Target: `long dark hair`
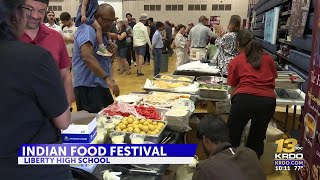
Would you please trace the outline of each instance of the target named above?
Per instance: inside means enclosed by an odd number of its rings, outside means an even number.
[[[229,21],[229,23],[228,28],[229,32],[238,32],[240,31],[241,21],[241,17],[238,15],[232,15]]]
[[[13,40],[17,38],[17,30],[19,26],[20,20],[19,16],[20,17],[22,17],[22,6],[25,4],[25,0],[0,0],[0,39]]]
[[[248,62],[252,65],[253,68],[258,69],[260,68],[262,55],[263,51],[262,48],[258,42],[256,41],[252,32],[246,30],[242,30],[237,34],[237,38],[236,38],[239,45],[239,48],[243,48],[245,50],[245,54]]]

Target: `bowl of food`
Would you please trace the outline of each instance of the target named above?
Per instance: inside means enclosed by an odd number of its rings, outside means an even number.
[[[110,135],[112,142],[112,144],[120,144],[124,143],[125,133],[123,132],[119,132],[113,131],[115,132],[111,132]]]
[[[131,141],[131,144],[143,144],[144,143],[145,135],[141,134],[136,134],[134,133],[129,136]]]

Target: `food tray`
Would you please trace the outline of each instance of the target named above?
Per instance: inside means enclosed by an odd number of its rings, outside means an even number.
[[[189,94],[195,95],[198,93],[196,92],[181,92],[177,91],[174,89],[164,89],[153,87],[142,87],[142,89],[149,92],[152,91],[161,92],[176,93],[184,94],[188,93]]]
[[[139,105],[154,106],[158,108],[170,108],[175,104],[176,100],[178,100],[182,98],[185,98],[190,99],[191,96],[188,94],[171,93],[169,92],[163,93],[165,92],[153,92],[155,91],[151,92],[146,96],[139,102]],[[177,98],[172,99],[168,98],[168,100],[163,102],[151,101],[151,102],[146,99],[150,96],[153,96],[154,94],[158,94],[159,98],[161,96],[163,97],[165,94],[170,95],[177,96]]]
[[[287,89],[300,89],[301,85],[305,82],[305,80],[301,78],[298,74],[292,71],[278,71],[278,76],[275,81],[275,86],[276,88]],[[294,79],[291,78],[294,77]]]
[[[228,96],[228,92],[227,87],[226,85],[222,85],[206,84],[201,84],[199,88],[199,96],[204,98],[219,99],[226,99]],[[210,88],[212,88],[220,86],[224,88],[225,89],[208,89],[203,87],[206,86]]]
[[[222,77],[218,76],[201,76],[197,78],[196,77],[196,81],[200,84],[217,84],[221,82],[224,84],[227,84],[227,78]]]
[[[169,81],[174,82],[187,82],[191,83],[193,82],[195,78],[194,76],[190,76],[176,75],[165,75],[159,74],[155,76],[154,79],[159,80]],[[181,78],[182,77],[189,79],[190,80],[180,80],[177,78]],[[164,76],[170,77],[173,79],[163,79]]]
[[[160,122],[164,123],[164,125],[160,132],[159,133],[155,135],[145,134],[144,134],[146,138],[149,137],[154,138],[158,138],[162,133],[166,127],[168,123],[167,121],[156,120],[152,120],[151,118],[152,122]],[[126,135],[128,137],[135,132],[124,132]],[[118,124],[116,124],[114,128],[110,131],[113,131],[111,132],[116,131],[116,125],[117,126],[120,122],[121,124],[122,119]],[[124,131],[117,131],[118,132],[122,132]],[[140,133],[135,133],[137,134],[138,134]]]

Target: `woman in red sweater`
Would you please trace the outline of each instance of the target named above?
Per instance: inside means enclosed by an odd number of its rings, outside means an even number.
[[[264,144],[263,143],[268,125],[274,113],[276,105],[276,98],[274,90],[275,88],[275,79],[277,76],[276,66],[272,57],[264,53],[259,43],[254,39],[254,35],[250,32],[242,29],[237,36],[237,43],[240,54],[233,59],[228,66],[228,85],[231,86],[232,103],[230,115],[228,121],[228,125],[230,129],[230,134],[231,142],[234,147],[239,147],[241,138],[245,126],[251,118],[251,126],[246,146],[254,150],[260,158],[263,153]]]

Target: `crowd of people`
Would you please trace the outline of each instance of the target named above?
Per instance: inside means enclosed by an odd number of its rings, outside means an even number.
[[[76,100],[77,109],[95,113],[113,103],[113,97],[120,94],[119,88],[114,79],[112,68],[115,55],[119,66],[119,74],[130,74],[132,61],[137,65],[137,76],[143,76],[142,64],[150,64],[150,59],[155,60],[154,75],[160,72],[161,55],[165,52],[172,54],[174,49],[177,56],[177,67],[189,61],[189,55],[198,54],[214,58],[222,74],[227,77],[232,99],[231,111],[227,124],[215,117],[209,117],[201,121],[198,131],[199,138],[209,157],[207,163],[200,164],[193,179],[232,179],[236,177],[240,179],[264,179],[258,160],[263,153],[263,142],[268,124],[275,110],[275,96],[274,91],[277,74],[273,58],[263,53],[262,49],[251,32],[240,29],[241,19],[238,15],[231,16],[227,31],[223,31],[221,27],[217,26],[214,33],[208,26],[208,17],[200,16],[199,21],[194,27],[191,22],[187,27],[181,24],[176,26],[168,22],[155,21],[142,13],[137,23],[130,13],[126,14],[126,20],[116,20],[115,12],[112,6],[108,4],[99,5],[93,1],[84,0],[80,5],[79,10],[74,22],[69,13],[65,12],[59,15],[64,28],[60,28],[54,23],[55,15],[53,11],[47,11],[49,0],[2,0],[0,4],[0,50],[2,57],[0,64],[0,81],[4,86],[0,89],[1,108],[0,113],[4,118],[2,132],[4,136],[10,137],[10,141],[4,139],[1,143],[4,148],[0,149],[0,164],[6,166],[0,168],[1,175],[15,179],[69,179],[71,175],[70,167],[62,165],[56,166],[17,166],[17,152],[21,144],[48,144],[61,143],[61,129],[67,129],[70,123],[70,108],[72,101]],[[251,118],[251,126],[246,149],[238,148],[244,127]],[[213,165],[217,160],[227,163],[223,166]],[[234,176],[228,173],[228,168],[234,170]],[[46,24],[42,22],[46,16],[48,20]],[[216,167],[215,172],[211,171],[211,167]],[[71,74],[71,66],[73,75],[73,82]]]

